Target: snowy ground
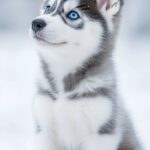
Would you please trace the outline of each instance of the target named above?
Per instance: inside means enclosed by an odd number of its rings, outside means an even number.
[[[1,36],[4,39],[0,39],[1,43],[0,50],[0,149],[7,150],[28,150],[32,149],[31,147],[33,129],[32,131],[32,112],[31,114],[32,101],[34,94],[34,76],[36,65],[36,60],[34,52],[30,45],[28,41],[21,36]]]
[[[0,40],[0,149],[7,150],[32,150],[32,135],[33,131],[32,110],[32,102],[35,90],[35,72],[37,65],[37,61],[36,54],[31,44],[27,38],[28,36],[25,38],[21,35],[10,34],[3,36],[1,33]],[[127,106],[132,117],[138,133],[146,150],[150,150],[150,119],[149,115],[150,111],[150,59],[150,46],[147,40],[134,40],[128,40],[131,42],[124,42],[126,39],[119,38],[115,55],[116,66],[118,71],[118,76],[120,88],[124,101]]]
[[[138,133],[140,139],[141,139],[143,146],[145,150],[149,150],[150,148],[150,141],[149,143],[150,135],[150,116],[149,118],[150,110],[150,58],[150,38],[146,39],[143,39],[143,41],[138,39],[134,40],[136,41],[131,40],[130,42],[123,42],[119,41],[117,47],[115,56],[116,66],[118,73],[118,82],[120,86],[120,93],[121,93],[124,100],[124,102],[129,111]]]

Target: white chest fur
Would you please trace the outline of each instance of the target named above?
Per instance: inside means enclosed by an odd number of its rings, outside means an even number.
[[[102,97],[95,98],[91,99],[91,98],[79,100],[72,100],[64,99],[62,95],[57,101],[53,101],[51,100],[46,96],[41,96],[39,95],[36,100],[36,104],[35,105],[37,120],[40,126],[42,132],[48,136],[50,136],[50,139],[56,140],[58,145],[68,147],[74,147],[78,146],[88,138],[93,135],[98,133],[99,130],[101,126],[105,124],[109,119],[112,113],[112,107],[111,102],[109,99]]]

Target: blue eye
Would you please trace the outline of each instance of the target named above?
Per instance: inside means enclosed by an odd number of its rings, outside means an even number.
[[[79,14],[75,11],[72,11],[68,13],[67,16],[69,19],[74,21],[75,20],[79,19],[80,18]]]

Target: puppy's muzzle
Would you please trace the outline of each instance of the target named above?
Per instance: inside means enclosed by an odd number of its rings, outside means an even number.
[[[46,24],[47,25],[45,21],[41,19],[35,19],[32,23],[32,30],[35,32],[41,31],[45,26],[46,28]]]

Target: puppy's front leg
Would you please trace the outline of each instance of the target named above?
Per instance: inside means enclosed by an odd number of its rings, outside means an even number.
[[[35,146],[35,150],[59,150],[58,145],[55,140],[56,139],[54,130],[53,117],[53,109],[54,101],[47,95],[38,94],[35,99],[34,106],[34,114],[38,128],[36,133],[35,136],[34,142]]]
[[[34,146],[35,144],[34,148],[35,146],[35,150],[56,150],[60,149],[56,147],[59,145],[57,145],[52,137],[46,133],[41,131],[41,132],[36,134],[35,137],[35,141]]]

